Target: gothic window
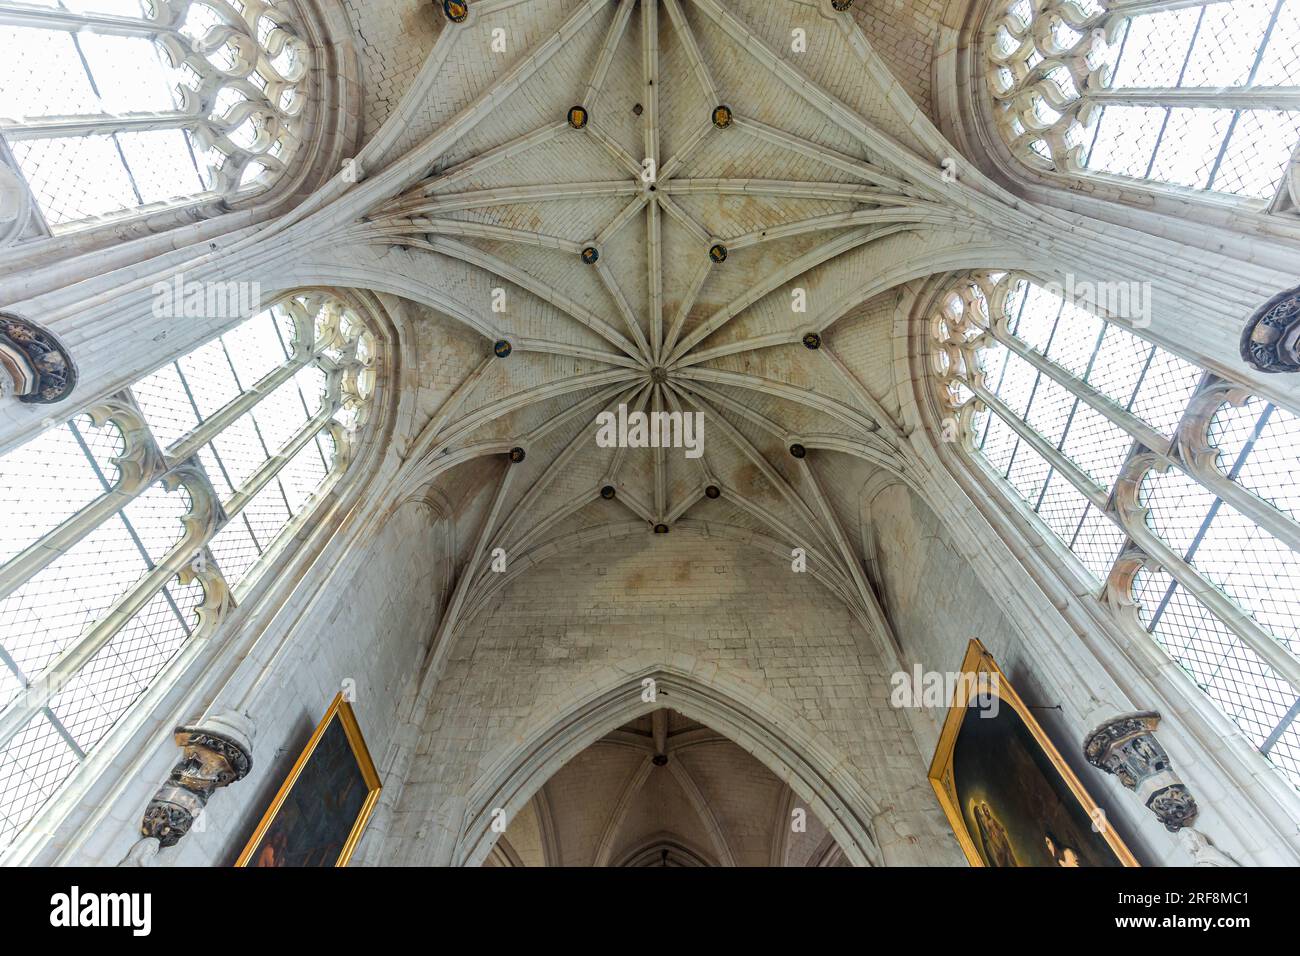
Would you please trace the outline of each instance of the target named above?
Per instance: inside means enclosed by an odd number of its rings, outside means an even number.
[[[934,359],[947,426],[986,470],[1002,480],[1094,579],[1098,592],[1127,624],[1148,634],[1295,785],[1300,786],[1300,488],[1300,417],[1186,361],[1100,315],[1133,314],[1116,290],[1084,297],[1012,274],[983,273],[962,280],[946,294],[933,319]]]
[[[1275,211],[1300,208],[1300,0],[1230,0],[1173,4],[1162,0],[1016,0],[1001,3],[986,32],[987,74],[1000,132],[1015,157],[1038,169],[1067,174],[1108,175],[1227,197]]]
[[[130,387],[0,457],[0,702],[0,849],[8,845],[139,698],[165,689],[196,635],[210,636],[233,602],[247,595],[260,569],[272,563],[321,495],[341,473],[375,387],[376,342],[354,313],[333,297],[313,293],[292,296],[143,378]]]
[[[163,204],[250,195],[268,187],[288,166],[303,134],[310,55],[280,3],[257,0],[0,0],[0,134],[47,224],[54,231]]]

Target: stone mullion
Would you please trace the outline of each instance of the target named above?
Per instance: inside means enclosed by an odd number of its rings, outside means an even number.
[[[335,344],[338,337],[337,318],[330,323],[320,341],[315,340],[314,314],[292,298],[278,304],[289,312],[295,327],[294,340],[291,347],[284,342],[276,323],[276,333],[282,345],[292,355],[285,363],[204,421],[167,452],[168,461],[174,465],[194,456],[228,427],[259,404],[266,397],[310,364],[321,361],[324,352]]]
[[[272,64],[287,38],[298,39],[292,31],[276,27],[265,46],[258,37],[258,18],[270,12],[273,20],[295,22],[287,9],[274,8],[259,0],[245,0],[242,14],[224,4],[213,6],[224,16],[208,37],[192,40],[180,31],[191,6],[190,0],[154,0],[158,15],[153,19],[75,13],[59,10],[20,10],[0,6],[0,23],[73,32],[88,30],[98,34],[146,38],[158,45],[176,67],[188,66],[200,79],[197,91],[182,85],[185,110],[126,117],[45,118],[6,127],[5,134],[18,140],[110,134],[138,130],[187,129],[202,148],[219,150],[227,158],[219,169],[212,170],[213,189],[193,194],[191,201],[207,194],[230,196],[242,193],[241,177],[250,163],[260,163],[275,176],[284,171],[287,158],[301,143],[303,111],[300,100],[308,93],[310,66],[295,79],[284,78]],[[270,117],[269,140],[281,140],[286,148],[281,157],[272,156],[268,151],[254,152],[232,142],[229,134],[259,109]],[[222,48],[233,36],[247,40],[254,56],[239,52],[233,77],[214,66],[207,55]],[[237,89],[246,100],[233,108],[229,122],[210,115],[221,91],[228,87]],[[280,106],[284,92],[292,90],[300,108],[292,114]],[[257,71],[267,81],[265,90],[259,89],[246,78]]]
[[[169,453],[160,448],[128,388],[88,411],[99,427],[111,421],[122,430],[125,445],[123,453],[117,460],[123,474],[115,487],[33,543],[0,569],[0,601],[7,597],[130,503],[157,480],[174,471],[188,467],[203,468],[196,456],[198,451],[273,390],[320,356],[331,343],[327,340],[312,352],[300,344],[294,349],[295,357],[258,385],[246,392],[205,421]],[[295,314],[298,343],[311,342],[310,318]]]
[[[1163,465],[1172,464],[1191,474],[1186,464],[1183,450],[1186,431],[1201,398],[1217,381],[1208,372],[1202,379],[1174,429],[1171,439],[1165,440],[1161,435],[1161,447],[1153,449],[1139,440],[1133,445],[1120,468],[1121,476],[1140,470],[1144,474],[1153,459]],[[1117,588],[1124,594],[1123,601],[1131,601],[1129,593],[1135,568],[1129,566],[1135,561],[1142,565],[1156,562],[1150,553],[1131,533],[1119,505],[1120,484],[1117,480],[1105,511],[1126,534],[1127,543],[1114,563],[1107,581],[1108,591]],[[1178,582],[1175,578],[1162,604],[1168,600]],[[1134,399],[1141,384],[1140,378],[1132,393]],[[1149,368],[1150,358],[1142,374],[1144,378]],[[1213,402],[1216,409],[1221,402]]]
[[[1210,440],[1209,429],[1219,409],[1227,402],[1240,407],[1251,396],[1248,388],[1208,375],[1188,406],[1175,434],[1174,459],[1181,469],[1207,489],[1294,550],[1300,552],[1300,523],[1236,481],[1231,475],[1225,475],[1218,467],[1220,451]],[[1253,447],[1253,438],[1243,450],[1247,452]]]
[[[326,402],[318,413],[310,419],[288,444],[276,454],[271,456],[245,483],[225,505],[226,521],[235,518],[247,505],[309,441],[313,440],[320,431],[327,426],[339,406],[336,397],[334,401]]]
[[[993,337],[1040,372],[1055,381],[1077,398],[1084,401],[1110,421],[1131,435],[1148,449],[1162,455],[1168,454],[1172,443],[1147,424],[1081,379],[1050,360],[1007,331],[1005,321],[994,321],[991,330]]]
[[[991,335],[1079,397],[1088,400],[1135,439],[1114,489],[1102,503],[1091,493],[1096,487],[1073,463],[1006,407],[981,383],[966,382],[979,399],[1036,449],[1124,531],[1130,543],[1112,567],[1106,586],[1113,595],[1122,577],[1125,586],[1131,585],[1133,562],[1154,563],[1165,569],[1177,583],[1198,598],[1239,638],[1293,684],[1300,687],[1300,662],[1287,648],[1261,628],[1228,597],[1167,546],[1146,524],[1145,511],[1138,503],[1138,488],[1150,467],[1175,465],[1294,549],[1300,550],[1300,525],[1217,470],[1218,449],[1209,444],[1207,432],[1210,421],[1225,400],[1245,401],[1248,391],[1207,374],[1186,409],[1170,441],[1107,400],[1098,403],[1094,397],[1100,394],[1006,333],[1005,322],[993,322]]]
[[[1049,442],[1030,425],[1021,419],[982,383],[968,383],[967,387],[995,414],[1001,418],[1027,443],[1060,472],[1091,502],[1100,510],[1105,511],[1108,504],[1109,494],[1087,475],[1070,459]]]
[[[252,409],[277,388],[294,377],[299,371],[311,363],[314,356],[292,359],[201,423],[168,452],[168,460],[174,464],[191,457],[244,414]]]
[[[1263,629],[1224,592],[1205,579],[1198,570],[1173,551],[1146,523],[1147,509],[1139,502],[1139,489],[1151,467],[1166,467],[1153,454],[1132,455],[1116,485],[1115,510],[1122,527],[1150,564],[1156,564],[1203,604],[1238,638],[1249,647],[1279,675],[1296,687],[1300,687],[1300,660],[1281,642]]]
[[[1113,17],[1124,17],[1197,7],[1232,2],[1232,0],[1120,0],[1107,5],[1107,13]]]
[[[222,507],[197,457],[188,458],[160,475],[174,486],[186,485],[194,504],[185,520],[186,534],[151,571],[124,595],[82,638],[66,649],[17,702],[0,715],[0,748],[21,731],[94,656],[175,576],[203,581],[206,599],[199,609],[201,629],[215,624],[228,601],[229,589],[207,546],[215,533],[223,527],[264,487],[303,446],[315,439],[322,430],[330,427],[330,419],[339,407],[343,368],[339,365],[332,374],[329,395],[320,412],[309,421],[282,452],[270,459],[246,484],[226,508]],[[347,456],[345,437],[336,433],[340,462]],[[98,526],[102,518],[79,529],[81,536]],[[160,463],[163,457],[154,445],[154,459]],[[117,503],[110,515],[124,506],[125,501]],[[152,475],[143,488],[160,476]]]
[[[971,294],[962,294],[964,305],[962,317],[943,312],[951,330],[947,339],[936,342],[949,358],[952,368],[975,370],[973,374],[949,373],[946,381],[962,383],[983,404],[1036,450],[1101,512],[1123,531],[1123,525],[1114,505],[1114,488],[1103,489],[1081,470],[1073,461],[1009,408],[986,384],[979,357],[991,338],[1030,363],[1038,372],[1065,387],[1078,400],[1087,402],[1133,438],[1126,462],[1139,453],[1156,454],[1166,461],[1170,443],[1135,416],[1067,370],[1057,365],[1010,332],[1007,305],[1017,277],[1009,273],[994,285],[985,274],[972,277],[986,300],[982,309]],[[975,402],[969,401],[954,409],[965,449],[971,454],[982,457],[973,429]],[[973,310],[984,312],[988,325],[968,318]],[[1144,440],[1158,441],[1163,451],[1154,452],[1143,444]],[[1108,589],[1120,559],[1116,559],[1107,578]],[[975,328],[980,335],[967,339],[964,329]],[[1094,349],[1089,366],[1096,361],[1099,344]],[[1073,552],[1073,541],[1064,543]]]
[[[24,694],[0,715],[0,748],[5,747],[42,709],[47,708],[58,694],[97,653],[177,575],[203,578],[206,597],[204,608],[214,611],[224,596],[218,593],[222,580],[194,567],[195,556],[201,553],[218,523],[221,513],[219,502],[204,473],[191,462],[164,475],[171,492],[183,485],[190,491],[192,507],[184,519],[185,534],[160,562],[114,603],[111,609],[80,637],[62,651],[53,662],[34,678]]]
[[[995,100],[1008,108],[997,112],[997,126],[1014,155],[1032,167],[1040,167],[1046,160],[1031,148],[1034,141],[1044,141],[1050,154],[1046,161],[1054,172],[1079,175],[1093,174],[1085,165],[1082,147],[1070,145],[1065,137],[1073,122],[1110,105],[1235,109],[1234,127],[1243,109],[1300,109],[1300,90],[1282,87],[1255,88],[1249,83],[1237,88],[1113,88],[1099,84],[1085,57],[1094,47],[1093,36],[1104,32],[1111,41],[1121,26],[1132,17],[1188,8],[1206,8],[1226,0],[1122,0],[1079,22],[1070,12],[1072,4],[1048,2],[1033,12],[1023,32],[1009,13],[991,19],[985,43],[993,44],[996,27],[1004,25],[1020,46],[1005,57],[990,53],[983,73]],[[1082,36],[1067,52],[1056,54],[1044,47],[1039,26],[1050,17],[1058,15]],[[1268,212],[1293,214],[1300,205],[1300,171],[1293,167],[1267,206]],[[1078,95],[1065,97],[1046,73],[1057,65],[1068,71]],[[1032,105],[1036,94],[1061,116],[1044,130]],[[1044,60],[1027,70],[1022,57],[1031,46]],[[1257,52],[1251,75],[1252,81],[1266,49],[1268,36]],[[998,74],[1005,67],[1012,76],[1011,85],[1004,92]],[[1169,186],[1144,175],[1133,179],[1159,187]],[[1010,122],[1013,117],[1019,119],[1024,129],[1017,135]],[[1270,37],[1281,5],[1275,6],[1269,28]],[[1214,165],[1216,172],[1227,145],[1226,137]]]
[[[116,458],[121,474],[116,486],[28,546],[0,569],[0,600],[6,598],[54,561],[72,549],[85,537],[121,510],[169,470],[169,466],[128,391],[122,392],[89,409],[88,413],[97,426],[101,427],[111,422],[121,430],[124,442],[123,454]]]
[[[91,28],[94,32],[109,35],[143,37],[152,39],[163,33],[176,33],[156,21],[105,14],[85,13],[76,13],[55,8],[19,8],[0,5],[0,23],[14,26],[73,31]]]
[[[256,405],[271,391],[318,358],[327,343],[317,350],[303,355],[301,346],[295,350],[295,358],[206,420],[177,446],[166,452],[160,448],[128,390],[89,411],[99,425],[111,420],[122,428],[126,447],[118,462],[125,472],[117,486],[35,542],[0,569],[0,601],[12,593],[126,506],[158,479],[171,472],[188,465],[203,468],[195,455],[234,421]],[[304,341],[300,325],[298,341]]]
[[[1300,89],[1266,87],[1256,88],[1133,88],[1092,90],[1084,96],[1087,101],[1103,105],[1143,105],[1147,106],[1236,109],[1300,109]]]
[[[174,111],[126,116],[93,116],[70,118],[42,118],[30,122],[5,125],[3,131],[8,140],[15,141],[65,137],[80,137],[99,134],[104,135],[127,132],[186,128],[200,118],[190,113]]]

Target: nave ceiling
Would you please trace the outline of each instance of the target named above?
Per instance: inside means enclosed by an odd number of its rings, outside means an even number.
[[[908,120],[906,94],[882,70],[863,70],[860,25],[823,4],[686,0],[538,3],[472,3],[466,23],[446,23],[428,57],[449,95],[432,97],[399,133],[378,136],[361,185],[332,198],[341,215],[305,259],[309,275],[383,276],[373,286],[415,301],[470,333],[420,338],[421,374],[445,375],[422,430],[406,450],[404,486],[412,495],[425,486],[459,500],[463,482],[492,488],[478,515],[479,546],[529,560],[607,535],[695,532],[740,537],[787,563],[793,548],[804,548],[810,569],[870,626],[884,622],[857,558],[855,491],[879,471],[916,484],[924,473],[906,435],[896,381],[895,288],[907,278],[929,275],[958,240],[985,254],[999,246],[978,212],[987,199],[959,191]],[[603,448],[595,441],[599,416],[624,406],[631,412],[703,413],[703,454],[688,458],[682,448]],[[483,562],[465,610],[480,608],[511,575],[491,575]],[[495,28],[504,29],[508,52],[492,53],[489,45]],[[806,32],[808,52],[788,52],[796,29]]]

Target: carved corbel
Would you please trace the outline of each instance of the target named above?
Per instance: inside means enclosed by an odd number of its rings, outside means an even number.
[[[1300,372],[1300,286],[1270,298],[1249,320],[1243,332],[1240,347],[1242,359],[1257,370],[1268,373]]]
[[[147,840],[155,840],[160,848],[173,847],[187,834],[215,791],[244,778],[252,768],[253,724],[244,714],[218,714],[195,725],[179,727],[174,731],[174,739],[183,752],[182,758],[173,768],[166,783],[158,790],[146,809],[141,826],[142,836]],[[142,854],[136,848],[129,859],[134,863]]]
[[[1122,715],[1094,730],[1084,741],[1084,754],[1089,763],[1105,772],[1116,775],[1125,788],[1132,790],[1170,832],[1176,832],[1191,825],[1198,815],[1198,807],[1189,790],[1173,770],[1168,754],[1154,736],[1161,715],[1153,711]]]
[[[10,386],[0,381],[0,394],[14,394],[23,403],[50,404],[62,401],[70,395],[77,383],[77,369],[69,353],[53,334],[32,322],[16,315],[0,312],[0,369],[11,381]]]

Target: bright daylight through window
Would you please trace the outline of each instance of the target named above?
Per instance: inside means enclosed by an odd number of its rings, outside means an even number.
[[[252,585],[255,569],[273,560],[280,536],[346,465],[349,437],[362,423],[374,383],[375,340],[353,311],[332,297],[312,293],[289,298],[134,383],[130,388],[0,457],[0,661],[0,843],[8,843],[201,630],[217,627],[233,590],[236,599]]]

